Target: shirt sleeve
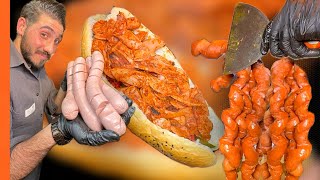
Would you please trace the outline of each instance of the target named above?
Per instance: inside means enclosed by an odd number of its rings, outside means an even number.
[[[46,103],[45,110],[45,112],[47,116],[47,118],[50,124],[51,122],[52,124],[52,118],[53,120],[52,116],[57,115],[57,111],[58,107],[55,103],[54,101],[58,91],[57,90],[54,85],[52,81],[51,85],[51,89]]]

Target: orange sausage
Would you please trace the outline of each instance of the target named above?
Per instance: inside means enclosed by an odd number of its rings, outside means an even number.
[[[309,41],[304,43],[308,48],[312,49],[316,49],[320,48],[320,41]]]
[[[249,82],[250,88],[250,98],[252,102],[252,112],[245,117],[245,122],[247,125],[247,135],[242,141],[242,148],[245,158],[241,168],[242,179],[253,179],[253,175],[255,171],[255,169],[258,164],[259,158],[259,154],[256,148],[258,144],[261,133],[261,129],[258,123],[263,120],[265,111],[267,110],[267,104],[266,95],[268,91],[270,84],[270,72],[262,63],[258,62],[252,66],[252,70],[251,77]]]
[[[216,40],[211,42],[211,43],[204,39],[200,39],[202,40],[198,40],[192,43],[191,47],[191,51],[192,55],[197,56],[201,54],[202,55],[207,58],[211,58],[216,59],[218,58],[226,52],[227,48],[227,41],[225,40]]]
[[[237,179],[237,169],[240,165],[241,159],[241,153],[240,146],[236,145],[235,141],[238,135],[238,125],[235,120],[239,114],[243,111],[244,106],[244,102],[241,90],[246,84],[249,80],[250,69],[245,69],[237,73],[238,78],[232,86],[231,84],[229,95],[229,101],[230,107],[222,112],[221,118],[225,126],[225,132],[220,141],[220,145],[219,146],[220,150],[225,157],[223,164],[223,167],[226,174],[226,179]]]
[[[308,139],[308,134],[310,129],[314,122],[314,114],[308,111],[308,107],[312,96],[311,91],[311,87],[308,81],[306,73],[298,66],[296,64],[294,67],[295,71],[294,74],[294,78],[296,82],[299,87],[299,89],[293,104],[293,109],[299,120],[297,121],[299,122],[296,126],[294,133],[293,131],[293,136],[296,143],[296,148],[292,148],[288,153],[286,160],[286,169],[288,173],[285,179],[298,179],[301,175],[303,171],[302,162],[306,159],[311,155],[312,146]]]
[[[284,135],[283,136],[288,120],[289,120],[288,113],[284,111],[284,104],[285,100],[288,95],[289,91],[288,87],[285,86],[285,79],[288,75],[292,67],[292,62],[287,58],[283,58],[273,63],[271,70],[271,77],[272,81],[273,94],[270,99],[270,112],[273,118],[274,118],[274,122],[270,126],[270,134],[272,142],[274,145],[272,149],[268,152],[267,157],[267,161],[270,174],[270,179],[280,179],[283,172],[281,160],[285,153],[286,153],[288,141]]]
[[[227,88],[231,85],[230,84],[233,77],[233,75],[231,74],[227,74],[229,75],[224,75],[220,76],[216,79],[215,79],[210,82],[210,86],[213,91],[218,92],[222,89],[220,88]]]

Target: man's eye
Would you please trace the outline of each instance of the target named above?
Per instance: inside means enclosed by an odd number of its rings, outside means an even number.
[[[48,35],[45,33],[41,33],[41,37],[46,39],[47,37],[48,39]]]
[[[60,39],[56,39],[54,42],[54,44],[58,45],[60,43]]]

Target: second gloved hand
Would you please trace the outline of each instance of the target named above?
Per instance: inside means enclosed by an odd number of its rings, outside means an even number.
[[[130,122],[130,120],[135,111],[135,107],[131,105],[133,104],[133,102],[130,98],[123,94],[122,95],[122,96],[126,101],[128,105],[129,108],[122,114],[121,113],[121,117],[124,121],[127,126]]]
[[[293,59],[311,58],[315,58],[320,57],[320,49],[310,49],[305,46],[304,42],[311,41],[320,41],[320,0],[306,0],[302,1],[292,0],[287,0],[285,5],[272,21],[270,22],[265,30],[263,37],[263,41],[261,47],[261,53],[266,54],[270,48],[271,55],[278,57],[288,56]]]
[[[66,118],[61,115],[57,117],[58,119],[56,122],[51,125],[51,129],[52,131],[53,137],[57,143],[57,144],[62,145],[67,144],[73,137],[79,144],[83,144],[93,146],[101,145],[106,143],[111,142],[119,141],[120,138],[118,134],[113,131],[109,130],[103,130],[95,132],[95,131],[90,130],[81,117],[81,116],[78,115],[76,119],[70,121],[65,119]]]

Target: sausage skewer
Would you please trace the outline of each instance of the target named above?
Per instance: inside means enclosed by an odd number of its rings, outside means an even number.
[[[282,175],[283,171],[281,160],[283,156],[286,152],[288,141],[284,134],[287,123],[289,119],[288,113],[284,111],[284,104],[285,100],[288,95],[289,91],[289,86],[285,83],[285,79],[288,75],[292,67],[292,64],[290,60],[286,58],[282,58],[273,64],[271,70],[271,83],[273,90],[273,94],[270,99],[270,112],[273,118],[274,118],[274,122],[269,126],[271,139],[273,144],[273,148],[268,152],[267,157],[268,166],[270,174],[270,179],[274,180],[278,179],[280,180]]]
[[[293,65],[292,69],[288,75],[286,79],[287,84],[289,85],[291,90],[289,95],[285,102],[285,110],[289,115],[289,120],[287,125],[286,128],[285,134],[288,140],[288,145],[287,152],[285,156],[285,164],[288,164],[288,160],[291,161],[292,156],[289,157],[289,160],[287,155],[296,149],[296,143],[294,137],[294,133],[296,126],[299,122],[299,119],[297,115],[295,114],[294,109],[294,102],[296,98],[299,93],[299,88],[295,79],[294,78],[294,73],[295,69]]]
[[[246,69],[238,72],[237,75],[238,78],[230,88],[229,97],[230,108],[227,109],[222,112],[221,118],[225,126],[225,132],[220,141],[220,151],[224,154],[225,158],[223,162],[223,167],[226,174],[226,179],[237,179],[237,169],[240,165],[241,159],[240,147],[235,146],[235,140],[238,135],[238,126],[235,120],[238,115],[243,111],[244,103],[243,96],[241,90],[246,84],[249,80],[250,69]]]
[[[258,164],[254,173],[254,177],[257,179],[266,179],[271,176],[270,175],[268,168],[268,165],[266,161],[267,152],[271,150],[272,146],[272,144],[269,131],[269,127],[273,122],[274,121],[270,113],[269,109],[266,111],[262,122],[260,122],[261,134],[259,138],[259,141],[257,145],[257,151],[259,154],[259,164]],[[267,98],[268,100],[268,95]]]
[[[288,173],[285,179],[298,179],[301,175],[303,171],[302,162],[311,155],[312,146],[308,139],[308,134],[310,129],[314,122],[314,114],[308,111],[308,107],[312,96],[311,93],[311,87],[307,79],[306,73],[298,66],[296,64],[294,67],[295,71],[294,73],[294,77],[300,89],[294,101],[294,110],[299,119],[299,122],[296,127],[294,133],[294,139],[296,143],[296,149],[289,151],[287,157],[285,166]]]
[[[237,179],[237,172],[240,167],[242,155],[244,155],[244,160],[241,166],[242,179],[280,179],[284,171],[282,161],[284,158],[286,179],[298,179],[301,175],[303,171],[302,162],[311,155],[312,146],[308,140],[308,134],[310,129],[314,122],[314,114],[308,111],[308,107],[311,99],[311,87],[308,82],[306,73],[298,66],[293,64],[288,58],[282,58],[272,65],[271,72],[259,62],[254,64],[252,67],[251,75],[248,68],[237,73],[237,80],[230,86],[229,97],[229,101],[230,107],[222,112],[221,118],[225,126],[225,133],[220,140],[220,150],[225,157],[223,163],[223,167],[226,175],[226,179]],[[200,39],[192,44],[192,53],[195,57],[200,54],[208,58],[218,59],[226,50],[227,41],[212,41],[211,43],[204,39]],[[223,75],[211,81],[210,86],[215,92],[219,92],[223,88],[228,88],[234,75]]]
[[[242,165],[241,170],[242,175],[242,179],[253,179],[253,174],[258,163],[259,158],[259,154],[256,149],[259,139],[261,133],[261,129],[258,123],[263,120],[264,114],[267,108],[266,95],[270,85],[270,71],[261,63],[255,63],[252,68],[252,77],[254,82],[255,82],[253,86],[250,91],[250,95],[252,103],[252,112],[248,115],[246,119],[247,129],[247,136],[243,139],[242,144],[242,148],[245,156],[245,160]]]

